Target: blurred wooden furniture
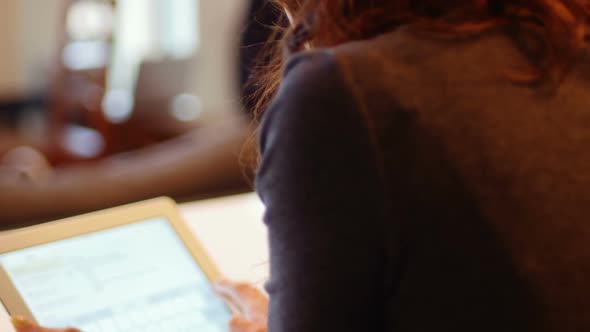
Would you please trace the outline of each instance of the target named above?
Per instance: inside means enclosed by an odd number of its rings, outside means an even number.
[[[194,72],[190,69],[194,62],[195,58],[181,59],[164,58],[156,61],[143,61],[140,66],[133,96],[134,105],[131,117],[124,122],[117,125],[114,134],[120,148],[131,149],[155,144],[178,136],[192,130],[197,129],[199,125],[198,121],[192,121],[189,113],[184,122],[181,118],[184,114],[175,114],[178,107],[180,112],[184,111],[188,108],[197,115],[200,111],[199,98],[185,93],[186,82],[189,74]]]
[[[0,176],[0,229],[52,220],[160,196],[169,196],[181,201],[192,201],[196,199],[212,197],[241,192],[251,189],[244,175],[245,166],[240,159],[246,140],[254,134],[248,127],[245,119],[235,111],[226,120],[204,125],[197,130],[178,138],[128,153],[115,155],[93,163],[56,169],[54,174],[46,180],[38,182],[22,181],[10,177],[5,183]]]
[[[50,86],[48,105],[49,136],[44,150],[52,164],[61,164],[84,160],[95,160],[116,151],[116,147],[112,138],[113,125],[105,118],[101,106],[106,86],[108,68],[113,39],[112,33],[107,35],[86,39],[77,39],[72,34],[72,27],[68,26],[74,7],[89,1],[85,0],[67,0],[62,9],[62,23],[59,28],[61,36],[59,51],[55,58],[54,69],[54,75]],[[96,133],[88,138],[98,140],[89,146],[92,151],[76,151],[70,145],[84,142],[76,142],[76,130],[81,131],[86,129],[86,133]],[[102,5],[111,6],[115,11],[115,1],[109,0],[101,0]]]
[[[177,106],[192,109],[198,112],[199,105],[198,98],[188,95],[184,91],[187,75],[195,73],[189,69],[194,63],[195,57],[181,58],[167,57],[164,52],[157,60],[142,60],[133,86],[126,87],[124,91],[119,91],[118,87],[108,86],[112,80],[109,76],[118,77],[120,73],[113,70],[135,70],[121,65],[119,52],[115,51],[113,26],[108,34],[89,39],[77,39],[72,37],[71,26],[65,23],[61,28],[63,37],[55,65],[56,71],[49,97],[49,118],[50,136],[44,151],[53,165],[60,165],[99,160],[113,154],[130,151],[164,141],[196,128],[196,122],[186,118],[186,113],[175,113]],[[130,117],[118,122],[109,117],[109,101],[113,91],[123,93],[122,100],[114,100],[124,108],[130,103]],[[111,9],[113,17],[117,10],[116,2],[112,0],[69,0],[63,10],[63,22],[72,21],[70,10],[81,3],[100,3]]]

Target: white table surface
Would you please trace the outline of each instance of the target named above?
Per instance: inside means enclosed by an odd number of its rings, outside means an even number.
[[[202,243],[212,259],[226,278],[239,281],[245,281],[261,285],[265,282],[268,275],[268,252],[266,228],[262,221],[264,208],[257,196],[253,193],[185,204],[180,206],[181,213],[190,226],[198,240]]]
[[[12,325],[10,321],[10,317],[2,305],[0,303],[0,331],[3,332],[15,332],[15,330]]]

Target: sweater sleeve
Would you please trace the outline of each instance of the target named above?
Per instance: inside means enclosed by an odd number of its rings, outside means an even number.
[[[260,134],[261,163],[256,184],[258,192],[266,207],[265,220],[269,233],[271,275],[267,287],[270,297],[269,320],[268,324],[269,332],[377,331],[382,329],[384,292],[383,288],[384,260],[382,236],[384,197],[369,133],[351,92],[343,80],[339,66],[333,56],[326,51],[313,51],[296,56],[288,63],[282,84],[275,100],[265,114]]]

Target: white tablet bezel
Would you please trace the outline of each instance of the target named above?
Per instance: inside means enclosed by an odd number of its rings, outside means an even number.
[[[204,248],[195,237],[178,212],[176,204],[172,199],[164,197],[75,217],[9,232],[5,234],[0,233],[0,255],[18,250],[97,232],[130,224],[142,222],[150,219],[162,217],[167,219],[195,260],[210,281],[218,280],[221,276],[219,271],[209,258]],[[17,314],[35,322],[34,317],[8,276],[0,265],[0,305],[4,304],[9,313]]]

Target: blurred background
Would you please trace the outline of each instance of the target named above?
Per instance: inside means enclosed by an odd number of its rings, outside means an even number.
[[[251,190],[243,170],[249,167],[243,163],[244,143],[252,134],[247,113],[240,104],[241,80],[239,76],[240,40],[251,17],[249,13],[250,0],[3,0],[0,4],[0,39],[3,43],[0,59],[0,226],[5,227],[39,222],[167,194],[179,200],[189,200]]]

